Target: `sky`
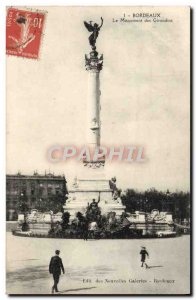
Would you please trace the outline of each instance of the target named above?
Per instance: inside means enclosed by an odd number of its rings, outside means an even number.
[[[65,174],[70,187],[74,177],[86,177],[88,173],[81,164],[74,161],[55,163],[49,162],[46,155],[48,148],[55,144],[66,145],[85,145],[86,133],[86,125],[87,91],[88,73],[85,69],[84,62],[84,55],[90,52],[88,41],[89,34],[84,26],[83,21],[91,21],[100,22],[100,16],[105,20],[97,41],[97,49],[99,53],[104,55],[104,65],[100,75],[101,101],[101,120],[102,124],[101,137],[102,144],[116,146],[128,145],[144,147],[145,163],[119,163],[106,163],[103,176],[110,178],[116,175],[118,187],[123,189],[132,188],[143,190],[153,187],[162,190],[189,190],[190,178],[190,82],[189,74],[190,56],[189,9],[177,7],[60,7],[42,7],[38,9],[47,11],[39,59],[30,59],[7,55],[7,174],[14,174],[19,170],[24,174],[32,174],[35,169],[40,173],[50,170],[56,174]],[[143,22],[125,22],[113,22],[125,15],[131,20],[133,13],[157,13],[161,13],[162,18],[172,19],[172,22]]]

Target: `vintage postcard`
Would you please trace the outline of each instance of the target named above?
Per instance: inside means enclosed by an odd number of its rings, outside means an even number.
[[[123,7],[88,7],[48,6],[30,7],[7,7],[6,28],[6,53],[7,75],[6,87],[7,101],[7,158],[6,181],[6,293],[12,295],[191,295],[191,246],[190,125],[190,36],[191,12],[190,7],[129,6]]]

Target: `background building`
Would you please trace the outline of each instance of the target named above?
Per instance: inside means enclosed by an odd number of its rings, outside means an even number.
[[[24,175],[20,173],[13,175],[6,175],[6,220],[8,221],[16,220],[18,212],[35,208],[41,211],[46,211],[51,210],[55,212],[61,211],[62,207],[65,202],[65,196],[67,193],[66,181],[65,176],[55,175],[51,173],[41,175],[36,172],[32,175]]]

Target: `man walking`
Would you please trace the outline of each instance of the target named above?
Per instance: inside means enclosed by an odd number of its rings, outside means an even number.
[[[60,252],[61,251],[57,250],[55,252],[56,255],[51,258],[49,266],[49,273],[52,274],[53,274],[54,284],[52,288],[52,293],[56,292],[60,292],[58,290],[57,284],[58,286],[60,276],[61,274],[61,269],[64,275],[64,267],[62,261],[62,260],[59,256]]]
[[[142,246],[141,248],[143,249],[140,251],[142,265],[141,266],[142,268],[144,263],[147,269],[148,267],[148,266],[145,261],[146,259],[146,255],[149,259],[149,255],[145,247]]]

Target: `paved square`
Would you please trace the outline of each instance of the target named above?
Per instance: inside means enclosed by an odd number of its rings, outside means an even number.
[[[53,239],[26,238],[13,236],[11,233],[7,233],[7,293],[12,294],[51,294],[52,278],[48,271],[48,266],[50,259],[54,254],[55,249],[60,249],[65,269],[65,275],[61,275],[59,286],[60,293],[65,294],[168,294],[174,294],[189,293],[190,269],[189,252],[190,254],[190,236],[165,239],[104,240],[92,240],[88,241],[78,240]],[[150,257],[147,261],[150,267],[149,269],[141,268],[139,251],[141,246],[145,246],[149,252]]]

